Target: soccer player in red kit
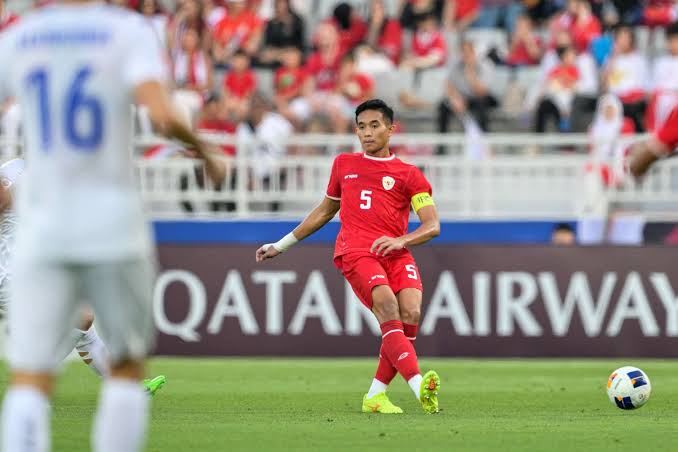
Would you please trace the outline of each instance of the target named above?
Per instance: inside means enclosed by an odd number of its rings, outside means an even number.
[[[332,219],[340,209],[341,228],[336,241],[334,261],[364,305],[372,311],[381,325],[382,339],[378,368],[370,389],[363,399],[362,411],[395,414],[402,413],[401,409],[390,402],[385,391],[397,373],[402,374],[426,413],[438,412],[438,393],[440,378],[434,370],[421,375],[414,346],[422,302],[422,285],[418,269],[408,247],[425,243],[439,234],[440,228],[437,211],[431,196],[431,186],[417,167],[404,163],[389,151],[389,141],[393,131],[394,117],[393,110],[381,100],[373,99],[360,104],[356,110],[356,131],[364,152],[339,154],[334,161],[326,195],[320,204],[290,233],[276,243],[264,245],[255,252],[257,262],[276,257],[297,242],[311,235]],[[421,219],[421,225],[411,233],[407,233],[410,205]]]
[[[637,178],[641,178],[648,170],[653,163],[662,158],[667,157],[675,150],[678,145],[678,106],[675,106],[660,128],[656,130],[652,137],[644,141],[637,143],[632,146],[629,157],[630,162],[629,166],[632,175]]]

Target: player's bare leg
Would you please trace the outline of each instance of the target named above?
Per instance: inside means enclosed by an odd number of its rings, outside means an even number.
[[[2,451],[22,451],[27,449],[42,452],[50,450],[50,408],[49,401],[52,395],[54,386],[54,377],[51,373],[14,371],[10,380],[10,386],[5,395],[2,410]]]
[[[150,400],[140,383],[144,373],[144,361],[127,360],[113,365],[112,364],[110,377],[104,380],[95,421],[93,443],[96,452],[139,451],[143,449],[143,442],[148,421],[149,407]]]

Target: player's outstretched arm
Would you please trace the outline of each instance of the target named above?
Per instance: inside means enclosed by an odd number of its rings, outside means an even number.
[[[658,160],[666,156],[670,153],[670,149],[665,145],[654,138],[640,142],[633,145],[630,152],[629,170],[634,178],[639,179],[643,177],[652,165],[654,163]]]
[[[136,87],[135,94],[137,103],[145,105],[148,110],[150,119],[160,133],[169,138],[181,141],[197,152],[199,158],[204,160],[207,173],[211,180],[216,184],[223,182],[226,169],[224,163],[217,158],[217,153],[212,151],[206,143],[199,139],[197,135],[186,126],[175,112],[166,89],[163,84],[157,81],[146,81]]]
[[[291,232],[277,242],[261,246],[256,253],[256,261],[259,262],[275,257],[285,251],[298,242],[313,234],[332,219],[340,209],[340,201],[325,197],[317,207],[313,209],[307,217]]]
[[[431,200],[431,203],[418,209],[417,214],[421,222],[420,226],[412,232],[400,237],[391,237],[383,236],[375,240],[370,250],[377,255],[385,256],[393,251],[402,249],[406,247],[419,245],[427,242],[440,234],[440,223],[436,207]]]

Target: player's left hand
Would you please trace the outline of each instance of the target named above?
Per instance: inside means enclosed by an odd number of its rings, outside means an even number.
[[[386,236],[382,236],[374,241],[371,247],[371,252],[379,256],[385,256],[391,252],[405,248],[405,242],[402,238],[398,237],[395,238]]]

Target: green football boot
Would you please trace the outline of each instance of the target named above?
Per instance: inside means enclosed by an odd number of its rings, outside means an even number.
[[[381,393],[377,394],[370,398],[368,398],[366,393],[363,398],[362,409],[362,413],[371,413],[394,414],[402,414],[403,410],[399,407],[396,406],[390,401],[385,392]]]
[[[441,383],[437,372],[430,370],[423,377],[420,388],[420,402],[425,413],[429,414],[438,413],[439,411],[438,393]]]
[[[147,379],[143,380],[143,385],[145,386],[146,390],[149,395],[154,396],[158,390],[160,390],[166,383],[166,377],[162,375],[156,377],[151,379]]]

